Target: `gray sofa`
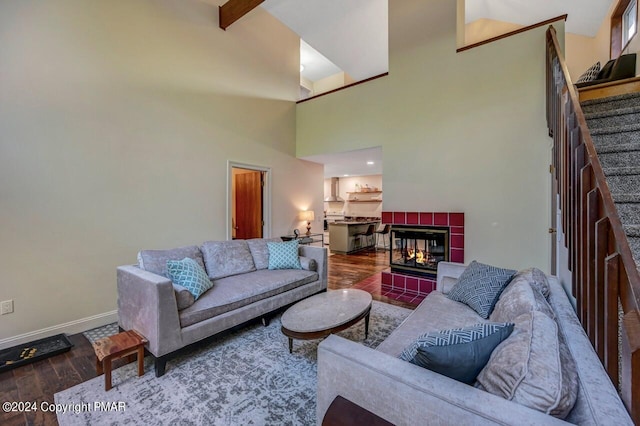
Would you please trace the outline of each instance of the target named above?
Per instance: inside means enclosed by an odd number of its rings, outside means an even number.
[[[278,239],[262,239],[206,242],[201,246],[190,246],[167,250],[142,250],[138,256],[138,264],[117,267],[117,282],[119,326],[125,330],[135,329],[148,339],[146,348],[155,358],[155,369],[157,377],[164,374],[167,360],[179,349],[256,318],[265,318],[272,312],[297,301],[327,289],[327,252],[325,248],[300,245],[299,252],[302,269],[268,270],[269,260],[268,241],[282,241]],[[186,257],[191,258],[203,266],[214,286],[196,300],[187,290],[173,283],[167,276],[166,260],[180,260]]]
[[[548,301],[556,318],[557,326],[547,327],[558,331],[558,341],[564,339],[567,349],[575,364],[572,374],[577,380],[574,395],[575,404],[564,420],[477,388],[478,384],[471,386],[397,358],[399,354],[420,335],[432,331],[466,326],[486,321],[464,304],[450,300],[443,294],[450,290],[464,270],[465,265],[442,262],[438,265],[437,290],[431,293],[388,338],[374,350],[334,335],[330,336],[318,346],[318,384],[317,419],[319,425],[333,399],[339,395],[397,425],[430,424],[563,424],[572,423],[584,425],[629,425],[633,424],[624,406],[584,332],[562,287],[555,277],[547,276],[549,290]],[[504,304],[509,304],[508,286],[500,298]],[[500,345],[491,354],[491,363]],[[478,382],[487,368],[478,377]]]

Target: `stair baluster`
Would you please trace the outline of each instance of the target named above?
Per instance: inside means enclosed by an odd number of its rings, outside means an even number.
[[[637,262],[640,254],[640,94],[626,94],[603,100],[585,101],[584,108],[580,105],[578,93],[572,82],[557,40],[555,29],[551,26],[547,32],[547,116],[549,133],[553,138],[553,196],[558,198],[562,225],[569,257],[567,268],[572,272],[572,289],[579,318],[612,381],[618,388],[634,422],[640,425],[640,275]]]

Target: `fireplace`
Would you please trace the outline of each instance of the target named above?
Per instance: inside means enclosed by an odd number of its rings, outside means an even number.
[[[434,277],[437,272],[437,264],[441,261],[449,261],[450,227],[407,225],[393,225],[390,232],[391,239],[390,260],[391,271],[413,275]]]

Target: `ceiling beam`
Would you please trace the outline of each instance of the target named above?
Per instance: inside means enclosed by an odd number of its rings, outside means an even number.
[[[259,5],[265,1],[263,0],[229,0],[223,5],[219,7],[219,26],[224,30]]]

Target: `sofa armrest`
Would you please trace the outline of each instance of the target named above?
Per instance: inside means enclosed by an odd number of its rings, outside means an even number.
[[[126,330],[135,330],[141,333],[148,341],[147,348],[156,357],[162,356],[182,347],[181,331],[174,289],[171,281],[165,277],[143,270],[135,266],[119,266],[117,271],[118,313],[120,327]]]
[[[427,418],[431,424],[513,424],[514,420],[520,425],[549,424],[568,424],[563,421],[417,366],[335,335],[331,335],[318,346],[318,367],[317,424],[321,424],[323,417],[334,398],[339,395],[397,425],[412,425],[425,422]]]
[[[318,247],[306,245],[300,245],[299,248],[299,255],[316,260],[317,266],[317,272],[319,276],[319,280],[322,284],[322,289],[327,289],[327,249],[323,247]]]
[[[436,290],[441,292],[445,294],[448,293],[451,287],[452,280],[457,280],[465,269],[467,265],[459,263],[449,262],[443,262],[438,263],[437,269],[437,273]]]

